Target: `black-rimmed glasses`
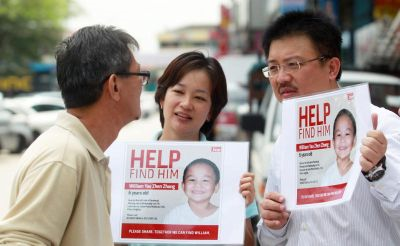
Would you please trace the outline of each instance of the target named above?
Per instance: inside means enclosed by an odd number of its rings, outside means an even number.
[[[143,86],[147,84],[150,78],[150,72],[148,71],[141,71],[139,72],[121,72],[115,73],[116,75],[123,76],[141,76],[142,80],[142,84]]]
[[[262,69],[264,76],[268,78],[276,76],[279,72],[280,70],[288,72],[295,72],[301,69],[301,67],[305,64],[310,62],[319,60],[323,60],[327,58],[327,56],[319,56],[319,57],[311,59],[304,61],[299,61],[295,60],[289,61],[284,64],[280,65],[279,64],[275,65],[271,65],[266,67]]]

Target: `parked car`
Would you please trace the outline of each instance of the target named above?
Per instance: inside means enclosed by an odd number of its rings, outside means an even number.
[[[45,92],[39,93],[27,94],[12,98],[7,98],[3,99],[2,104],[3,110],[7,112],[10,116],[8,120],[11,125],[8,129],[8,133],[4,135],[9,138],[3,137],[1,146],[6,149],[8,149],[12,152],[20,152],[28,146],[36,138],[55,123],[58,113],[66,108],[59,92]],[[18,132],[18,137],[15,139],[15,132]],[[19,146],[13,148],[9,146]]]
[[[25,144],[23,140],[27,138],[27,141],[32,141],[33,137],[30,131],[26,125],[13,122],[13,117],[12,113],[7,110],[3,109],[3,95],[0,91],[0,150],[5,149],[12,153],[16,153],[21,151],[24,148]]]
[[[0,149],[4,149],[9,151],[11,153],[18,153],[22,151],[26,147],[27,143],[33,142],[33,137],[32,133],[27,125],[22,123],[16,122],[13,121],[13,114],[7,110],[6,110],[0,106]]]
[[[251,171],[255,173],[255,183],[257,191],[257,199],[262,199],[264,193],[268,170],[273,146],[281,130],[281,119],[282,109],[281,105],[273,94],[271,86],[269,87],[261,105],[261,110],[262,114],[244,114],[241,120],[241,129],[248,131],[253,132],[251,143]],[[343,71],[341,79],[338,83],[342,86],[347,86],[365,82],[369,83],[371,102],[378,106],[387,108],[396,112],[400,105],[400,78],[393,76],[375,73],[355,71]]]

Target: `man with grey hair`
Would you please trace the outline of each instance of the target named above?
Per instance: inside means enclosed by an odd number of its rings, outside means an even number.
[[[19,163],[20,167],[13,184],[9,210],[0,222],[0,244],[33,245],[113,245],[111,227],[109,219],[111,202],[110,171],[107,158],[103,153],[116,138],[121,128],[130,122],[140,117],[140,97],[142,86],[149,79],[149,72],[141,71],[140,64],[136,61],[133,53],[138,47],[137,41],[127,33],[114,27],[96,25],[82,28],[61,42],[56,51],[57,78],[67,110],[59,115],[56,124],[44,133],[25,151]]]

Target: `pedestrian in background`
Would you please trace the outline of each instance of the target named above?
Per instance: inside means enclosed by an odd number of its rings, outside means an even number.
[[[248,75],[249,79],[248,80],[248,88],[249,94],[248,96],[249,112],[258,113],[265,93],[268,87],[268,80],[263,74],[262,69],[266,66],[265,62],[262,61],[262,55],[261,53],[257,53],[257,57],[258,57],[257,61],[251,68]]]
[[[133,53],[138,47],[137,41],[127,33],[116,28],[96,25],[82,28],[60,43],[56,51],[57,78],[67,110],[59,115],[56,124],[40,136],[25,152],[21,158],[20,165],[12,189],[9,210],[0,222],[0,244],[27,245],[66,245],[70,246],[83,245],[113,245],[109,216],[110,212],[110,171],[108,167],[108,159],[103,153],[116,138],[121,128],[130,122],[140,117],[140,97],[142,86],[148,79],[149,73],[140,70],[140,64],[136,61]]]

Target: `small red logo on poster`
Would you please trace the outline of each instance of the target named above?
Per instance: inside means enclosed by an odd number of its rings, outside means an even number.
[[[354,99],[354,93],[352,92],[348,93],[347,94],[347,99],[350,101]]]
[[[211,152],[221,152],[222,148],[219,146],[215,147],[211,147]]]

